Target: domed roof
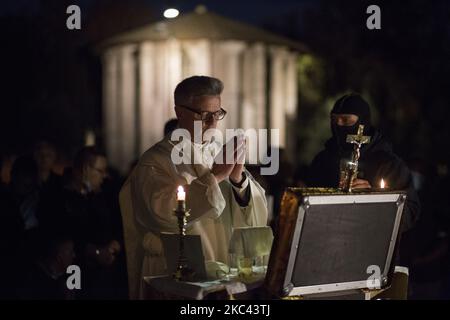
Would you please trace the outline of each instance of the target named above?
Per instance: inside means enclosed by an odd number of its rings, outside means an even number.
[[[248,24],[229,19],[202,8],[187,14],[181,15],[179,17],[150,24],[118,35],[110,38],[104,41],[100,44],[99,49],[115,45],[129,43],[140,43],[146,41],[156,41],[165,40],[169,38],[175,38],[181,40],[208,39],[213,40],[239,40],[247,42],[260,42],[277,45],[285,46],[292,49],[303,52],[307,51],[306,46],[300,43],[283,36],[258,28]]]

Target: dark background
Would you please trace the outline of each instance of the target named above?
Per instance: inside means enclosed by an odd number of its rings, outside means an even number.
[[[317,140],[311,139],[319,126],[320,143],[329,135],[327,113],[333,101],[338,95],[350,90],[361,92],[371,102],[377,124],[394,141],[395,151],[405,158],[420,157],[443,168],[450,160],[447,145],[450,127],[446,125],[448,117],[450,54],[449,27],[450,7],[448,1],[341,1],[210,1],[201,2],[210,10],[236,20],[244,21],[298,40],[309,47],[313,58],[299,65],[299,132],[295,133],[298,137],[298,149],[311,150],[299,160],[307,163],[320,146]],[[93,129],[101,140],[101,63],[92,48],[98,41],[116,33],[161,19],[163,10],[173,4],[181,13],[193,10],[199,1],[146,1],[142,0],[122,1],[115,0],[79,1],[54,0],[10,1],[0,3],[0,29],[3,34],[0,60],[2,64],[2,86],[0,143],[2,148],[20,152],[41,139],[51,140],[64,152],[70,154],[82,144],[86,129]],[[77,32],[66,29],[66,7],[71,4],[80,5],[82,15],[82,29]],[[366,9],[369,4],[378,4],[381,9],[382,30],[367,30],[366,25]],[[307,147],[313,140],[315,145]]]
[[[350,91],[358,91],[371,103],[374,121],[394,144],[394,150],[409,164],[414,182],[423,182],[414,185],[422,204],[421,220],[410,234],[411,278],[414,298],[449,298],[450,230],[448,186],[450,179],[448,168],[450,157],[449,138],[450,128],[447,124],[449,118],[450,84],[447,79],[450,72],[450,0],[373,1],[355,0],[340,1],[322,0],[221,1],[103,0],[5,0],[0,3],[1,62],[0,131],[0,157],[2,161],[31,151],[36,142],[46,139],[54,144],[65,161],[60,161],[62,169],[69,166],[74,154],[83,144],[87,130],[95,131],[98,145],[103,146],[102,127],[102,78],[100,58],[94,49],[100,41],[118,33],[163,19],[162,12],[171,5],[178,8],[181,14],[191,11],[199,4],[205,5],[209,10],[232,19],[249,23],[291,38],[304,44],[310,51],[300,55],[298,61],[298,123],[289,134],[297,138],[295,161],[281,157],[280,172],[268,182],[270,194],[280,197],[285,187],[297,184],[308,170],[306,166],[330,135],[329,112],[336,98]],[[66,29],[67,7],[73,4],[81,6],[81,30]],[[367,6],[375,4],[381,8],[381,30],[367,30]],[[121,177],[112,175],[116,180],[119,191]],[[115,193],[111,201],[118,201]]]

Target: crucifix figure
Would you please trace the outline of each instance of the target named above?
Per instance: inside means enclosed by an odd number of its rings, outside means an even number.
[[[360,149],[363,144],[368,144],[372,138],[369,136],[364,136],[363,133],[364,129],[364,125],[359,125],[357,135],[347,135],[346,142],[349,143],[354,144],[354,147],[352,155],[352,160],[347,164],[343,189],[347,192],[352,192],[352,182],[356,179],[358,172],[358,164],[360,156]]]

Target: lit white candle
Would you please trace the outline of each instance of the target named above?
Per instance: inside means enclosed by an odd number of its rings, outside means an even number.
[[[185,201],[186,197],[186,194],[182,186],[179,186],[178,189],[177,196],[177,200],[180,201]]]
[[[382,177],[380,184],[380,188],[383,189],[385,188],[385,182],[383,178]]]

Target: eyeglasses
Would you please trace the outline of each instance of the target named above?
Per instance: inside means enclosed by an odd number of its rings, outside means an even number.
[[[177,106],[182,107],[200,116],[200,119],[205,122],[208,121],[209,121],[214,118],[214,120],[218,121],[223,119],[227,113],[223,108],[215,112],[208,112],[206,111],[200,112],[188,106],[183,105],[179,105]]]

